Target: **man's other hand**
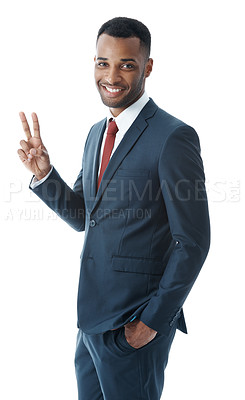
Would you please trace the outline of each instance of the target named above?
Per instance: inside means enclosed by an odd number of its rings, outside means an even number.
[[[131,346],[137,349],[140,348],[148,343],[152,340],[153,340],[157,333],[158,332],[154,330],[146,325],[141,321],[139,319],[135,319],[134,321],[128,323],[124,326],[125,328],[125,337],[127,341],[130,345]]]

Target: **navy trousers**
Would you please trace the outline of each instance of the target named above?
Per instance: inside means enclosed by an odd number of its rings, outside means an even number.
[[[168,337],[158,333],[152,341],[140,348],[136,349],[129,345],[125,337],[124,330],[124,326],[116,330],[93,335],[89,335],[80,330],[78,331],[75,361],[75,365],[78,389],[78,400],[160,400],[164,383],[164,371],[167,364],[169,352],[177,328],[174,326]]]

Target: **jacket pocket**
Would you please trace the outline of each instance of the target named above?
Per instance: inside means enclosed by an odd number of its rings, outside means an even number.
[[[114,256],[116,255],[112,256],[112,269],[116,271],[127,272],[143,274],[158,275],[162,275],[164,270],[164,267],[163,262],[152,258],[129,257],[119,256]]]

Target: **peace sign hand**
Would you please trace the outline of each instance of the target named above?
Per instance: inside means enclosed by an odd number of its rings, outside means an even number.
[[[49,156],[47,150],[43,144],[41,139],[38,119],[36,113],[32,113],[33,126],[34,136],[32,136],[29,125],[25,115],[23,111],[19,113],[23,128],[26,135],[27,140],[21,140],[20,144],[22,148],[17,151],[18,155],[25,166],[35,175],[38,180],[40,180],[47,175],[51,168]]]

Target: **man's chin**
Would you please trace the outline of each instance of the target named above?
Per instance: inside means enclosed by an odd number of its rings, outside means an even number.
[[[128,107],[128,106],[134,102],[134,101],[126,97],[122,99],[113,99],[107,98],[101,95],[101,99],[104,105],[110,108],[115,108],[115,109],[119,108],[123,108],[123,109]]]
[[[121,108],[123,106],[121,101],[120,103],[112,100],[113,99],[108,99],[101,96],[101,99],[104,105],[110,108]]]

